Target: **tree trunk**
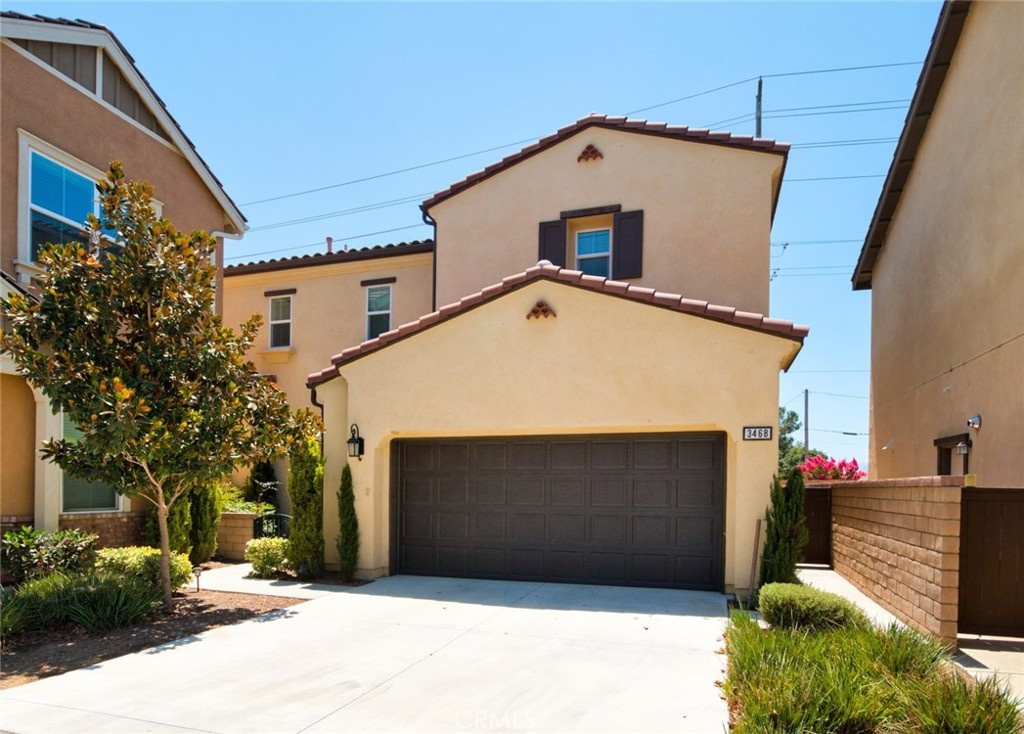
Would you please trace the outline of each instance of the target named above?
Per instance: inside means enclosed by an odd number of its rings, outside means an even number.
[[[170,554],[168,520],[169,508],[165,500],[162,488],[158,488],[156,492],[157,504],[157,516],[161,548],[161,576],[163,595],[163,606],[165,611],[172,612],[174,607],[173,598],[173,590],[171,586],[170,567]]]

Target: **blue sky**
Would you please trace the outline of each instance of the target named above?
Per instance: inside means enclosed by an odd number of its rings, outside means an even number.
[[[241,242],[227,245],[228,263],[318,251],[327,235],[355,247],[429,237],[430,229],[420,225],[418,201],[532,141],[593,111],[752,134],[756,81],[741,81],[764,75],[764,136],[794,143],[772,235],[772,316],[811,324],[811,335],[792,369],[781,377],[780,402],[803,413],[803,389],[810,390],[811,445],[839,457],[867,459],[870,293],[851,291],[850,276],[892,156],[939,11],[939,1],[908,3],[505,3],[119,3],[3,2],[2,9],[92,20],[114,31],[247,217],[252,229]],[[465,155],[457,160],[358,183],[339,184]],[[842,72],[781,74],[909,62],[905,65]],[[725,89],[669,104],[663,103],[728,85]],[[318,193],[254,202],[324,187]],[[270,226],[321,215],[332,215],[298,224]]]

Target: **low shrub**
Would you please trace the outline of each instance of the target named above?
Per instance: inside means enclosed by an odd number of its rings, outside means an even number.
[[[94,562],[98,536],[75,529],[52,532],[34,529],[24,525],[21,529],[4,533],[2,540],[2,566],[15,583],[49,574],[55,571],[73,573],[90,569]]]
[[[258,578],[271,578],[292,568],[289,559],[290,543],[288,539],[276,537],[265,537],[247,541],[244,559],[252,564],[253,568],[252,574]]]
[[[77,575],[55,572],[25,582],[14,591],[4,593],[0,610],[0,631],[5,638],[29,631],[57,628],[69,623],[78,625],[89,631],[101,631],[127,626],[143,619],[159,606],[161,595],[160,587],[151,587],[137,581],[96,574]]]
[[[737,734],[780,734],[784,732],[885,732],[1001,734],[1020,734],[1021,728],[1013,702],[999,686],[989,681],[978,684],[958,678],[940,642],[896,625],[884,630],[869,626],[840,627],[814,632],[805,629],[763,628],[745,613],[735,612],[725,636],[729,667],[723,689],[733,713],[731,730]]]
[[[96,570],[99,575],[128,582],[138,582],[151,588],[162,589],[162,582],[160,569],[161,559],[161,550],[144,546],[131,546],[119,548],[103,548],[97,554]],[[172,551],[170,564],[171,586],[176,589],[188,583],[192,576],[192,565],[186,555]]]
[[[776,583],[764,585],[759,592],[758,606],[765,620],[775,627],[786,629],[822,630],[831,628],[867,626],[869,622],[863,612],[852,603],[838,595],[798,584]]]
[[[70,600],[66,612],[67,619],[91,632],[110,630],[128,626],[142,620],[160,606],[162,598],[162,590],[137,580],[125,581],[111,576],[95,575],[77,579],[71,590]]]

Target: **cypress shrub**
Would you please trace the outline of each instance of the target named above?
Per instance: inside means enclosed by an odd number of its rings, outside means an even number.
[[[245,487],[243,499],[250,502],[272,504],[276,513],[280,507],[278,494],[279,484],[273,464],[269,461],[261,461],[252,466],[249,479]]]
[[[339,569],[344,580],[351,581],[357,567],[359,550],[359,534],[358,521],[355,509],[355,499],[351,471],[347,463],[342,471],[340,488],[338,492],[339,534],[337,540],[337,550],[339,558]]]
[[[293,450],[290,455],[290,468],[288,491],[291,502],[292,514],[288,563],[300,579],[310,579],[322,575],[324,568],[323,505],[323,466],[320,459],[318,440],[310,439]]]
[[[220,484],[213,484],[208,487],[195,489],[190,493],[191,505],[191,548],[190,559],[193,564],[199,564],[211,560],[217,548],[217,529],[221,516],[223,500]]]
[[[177,498],[169,508],[167,521],[170,551],[189,556],[192,551],[192,523],[191,494],[185,493]],[[160,538],[156,507],[151,507],[147,514],[144,532],[144,540],[146,545],[156,548],[160,548]]]
[[[777,474],[773,479],[771,493],[771,504],[766,511],[766,537],[761,565],[760,580],[762,585],[772,583],[798,583],[796,568],[808,539],[804,515],[805,489],[801,470],[797,466],[789,474],[787,483],[784,488]]]

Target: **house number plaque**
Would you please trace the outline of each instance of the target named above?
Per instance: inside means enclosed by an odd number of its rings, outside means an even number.
[[[748,426],[743,428],[743,440],[772,440],[773,436],[773,428],[770,426]]]

